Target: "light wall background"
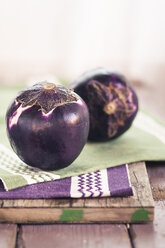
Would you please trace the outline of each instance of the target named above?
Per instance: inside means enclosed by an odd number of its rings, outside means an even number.
[[[164,84],[165,78],[165,0],[0,0],[0,83],[11,84],[17,84],[24,83],[34,80],[52,79],[55,77],[70,81],[86,70],[99,66],[104,66],[112,68],[119,71],[132,80],[143,82],[146,84]]]

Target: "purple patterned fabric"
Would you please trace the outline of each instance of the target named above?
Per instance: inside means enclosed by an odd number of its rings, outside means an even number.
[[[111,190],[111,196],[121,196],[132,195],[132,187],[130,186],[129,177],[128,179],[129,173],[127,169],[127,166],[116,166],[118,167],[114,167],[113,170],[110,171],[110,173],[108,173],[108,181],[109,187]]]
[[[9,191],[5,191],[2,182],[0,184],[0,199],[35,199],[62,198],[66,198],[70,197],[74,198],[91,197],[114,196],[129,196],[133,195],[133,191],[129,181],[129,173],[127,169],[127,165],[122,165],[120,166],[111,168],[81,175],[73,177],[61,179],[49,182],[39,183],[22,187]]]

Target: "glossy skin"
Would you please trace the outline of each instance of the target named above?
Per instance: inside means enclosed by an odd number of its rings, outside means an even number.
[[[90,128],[89,135],[88,139],[94,141],[105,141],[116,138],[128,130],[132,123],[135,117],[138,110],[138,100],[135,92],[123,76],[117,73],[104,68],[98,68],[87,72],[83,74],[74,82],[70,86],[70,88],[73,88],[75,92],[81,96],[86,103],[88,107],[90,116]]]
[[[12,103],[7,112],[6,116],[8,137],[9,137],[10,143],[13,149],[20,158],[28,165],[46,170],[54,170],[66,167],[74,161],[80,153],[84,146],[87,140],[89,128],[89,116],[87,107],[83,100],[76,94],[72,92],[72,93],[76,98],[76,100],[62,104],[58,106],[53,106],[56,108],[49,108],[47,113],[43,111],[42,106],[45,110],[47,105],[39,106],[37,103],[32,106],[26,105],[22,111],[23,103],[17,102],[21,99],[17,96],[17,100]],[[48,91],[45,92],[43,97],[49,98],[51,93],[56,99],[60,94]]]

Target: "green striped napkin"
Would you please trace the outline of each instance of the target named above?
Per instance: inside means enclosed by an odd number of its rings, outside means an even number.
[[[122,136],[112,141],[99,143],[87,143],[79,156],[69,167],[56,171],[48,172],[33,168],[25,164],[10,150],[5,145],[0,145],[0,177],[4,185],[6,190],[13,189],[22,186],[42,182],[49,181],[81,174],[91,172],[98,170],[132,162],[150,160],[148,161],[165,160],[165,125],[154,119],[144,112],[140,111],[137,116],[131,128]]]

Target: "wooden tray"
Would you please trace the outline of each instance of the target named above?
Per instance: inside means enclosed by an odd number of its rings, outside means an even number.
[[[141,162],[129,164],[130,178],[133,188],[134,192],[134,196],[130,197],[112,197],[114,198],[106,197],[102,198],[70,199],[60,199],[18,200],[0,200],[0,222],[3,223],[69,223],[116,223],[135,223],[153,221],[154,215],[154,202],[152,196],[151,190],[147,173],[145,163]]]

